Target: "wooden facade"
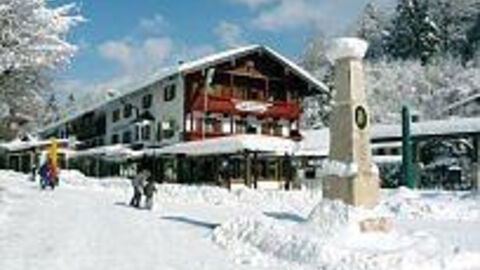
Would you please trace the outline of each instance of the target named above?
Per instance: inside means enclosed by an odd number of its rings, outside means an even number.
[[[213,66],[214,74],[211,85],[206,86],[206,70],[197,71],[185,74],[185,88],[186,92],[184,124],[185,140],[196,140],[204,138],[247,133],[281,136],[299,139],[299,122],[301,110],[301,93],[307,92],[308,84],[276,61],[266,54],[254,53],[243,57]],[[287,129],[288,134],[284,134]]]

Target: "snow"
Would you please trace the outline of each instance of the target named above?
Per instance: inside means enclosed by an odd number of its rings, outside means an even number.
[[[292,154],[296,147],[296,143],[292,140],[278,137],[261,135],[236,135],[217,138],[207,139],[199,141],[180,143],[158,149],[147,150],[144,152],[148,155],[176,154],[201,155],[231,153],[243,153],[244,151],[259,152],[267,152],[281,154]]]
[[[368,47],[368,43],[362,39],[354,38],[337,38],[332,41],[327,50],[327,57],[331,62],[335,62],[337,60],[345,58],[352,58],[361,59],[364,57]]]
[[[305,191],[264,191],[248,189],[228,190],[218,187],[169,184],[159,185],[154,211],[137,210],[126,206],[131,194],[130,180],[121,178],[89,178],[78,172],[65,170],[60,173],[61,184],[55,191],[40,191],[37,183],[29,182],[28,175],[7,171],[0,171],[0,269],[120,269],[291,269],[480,269],[480,196],[471,192],[417,191],[404,188],[396,190],[383,190],[379,205],[372,209],[347,206],[338,201],[324,200]],[[392,219],[393,228],[389,231],[363,232],[358,225],[360,221],[374,218]]]
[[[335,160],[327,159],[321,161],[320,167],[321,168],[316,171],[319,173],[317,173],[319,177],[331,176],[346,177],[351,177],[355,176],[358,172],[358,165],[355,163],[351,162],[347,162],[347,163]]]
[[[81,151],[77,151],[72,154],[72,157],[96,156],[101,156],[106,159],[118,161],[129,159],[138,158],[143,154],[141,151],[135,151],[125,145],[119,144],[114,144],[116,145],[111,145],[92,148],[85,150]]]
[[[31,140],[27,141],[23,141],[18,138],[15,139],[9,142],[2,143],[0,144],[0,148],[3,148],[9,151],[19,151],[26,150],[34,148],[43,147],[50,145],[53,142],[50,140],[39,140],[35,138]],[[62,144],[68,144],[70,140],[66,139],[56,139],[57,143]]]
[[[480,133],[480,117],[473,117],[471,118],[459,118],[443,120],[433,120],[414,123],[411,124],[411,133],[413,137],[440,136],[444,135],[467,134],[475,134]],[[314,130],[302,130],[301,133],[303,138],[299,145],[299,149],[294,153],[297,155],[327,156],[329,151],[330,137],[329,128]],[[376,124],[371,126],[371,141],[379,141],[371,144],[372,149],[384,147],[390,148],[393,147],[401,147],[401,142],[397,142],[402,139],[402,128],[400,124]],[[396,142],[385,142],[383,141],[398,141]]]

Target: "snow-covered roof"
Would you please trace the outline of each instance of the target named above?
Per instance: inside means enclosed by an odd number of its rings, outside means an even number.
[[[440,120],[435,120],[412,123],[411,128],[411,133],[413,137],[447,136],[464,135],[480,133],[480,117],[473,118],[460,118]],[[400,124],[394,125],[373,125],[371,130],[372,140],[384,141],[389,140],[399,140],[402,136],[402,128]]]
[[[35,138],[27,141],[24,141],[18,138],[15,139],[9,142],[3,143],[0,144],[0,148],[2,148],[8,151],[13,152],[26,150],[30,149],[43,147],[48,146],[53,142],[50,140],[39,140]],[[62,144],[68,144],[70,140],[66,139],[56,139],[57,143]]]
[[[195,60],[170,67],[159,69],[154,72],[141,76],[134,81],[117,88],[122,94],[112,99],[100,102],[92,105],[83,110],[74,113],[70,116],[49,125],[39,132],[44,132],[77,118],[84,114],[102,106],[110,103],[143,89],[152,84],[165,78],[178,74],[184,74],[196,71],[207,67],[213,65],[257,51],[261,52],[265,52],[275,58],[290,69],[295,74],[303,78],[320,91],[328,91],[328,87],[294,62],[288,59],[269,47],[261,45],[250,45],[225,51],[214,54]]]
[[[400,155],[373,155],[372,158],[373,162],[378,164],[397,163],[401,163],[402,161],[402,156]]]
[[[477,93],[453,103],[446,107],[442,112],[446,112],[450,110],[454,109],[475,100],[480,98],[480,93]]]
[[[70,156],[75,157],[99,156],[109,159],[116,160],[132,158],[137,158],[144,154],[140,151],[135,151],[130,148],[126,145],[120,144],[116,144],[114,145],[102,146],[88,149],[81,151],[77,151]]]
[[[271,136],[259,135],[236,135],[232,136],[229,136],[182,143],[172,145],[157,149],[149,149],[144,151],[145,155],[150,156],[170,154],[202,155],[221,154],[227,154],[242,153],[245,151],[271,153],[283,154],[288,153],[290,154],[294,152],[297,146],[293,140]]]
[[[418,138],[436,136],[449,136],[475,134],[480,133],[480,118],[457,118],[459,119],[438,120],[421,122],[412,124],[412,136]],[[299,147],[295,154],[301,156],[328,156],[330,140],[329,128],[314,130],[302,130],[301,132],[303,139],[299,144]],[[371,132],[372,148],[391,147],[401,147],[400,141],[402,137],[402,128],[401,124],[389,125],[378,124],[371,127]]]

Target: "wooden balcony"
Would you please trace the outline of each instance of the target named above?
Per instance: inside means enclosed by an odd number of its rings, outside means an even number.
[[[186,111],[207,111],[211,113],[217,113],[233,115],[243,115],[241,116],[253,115],[257,117],[264,117],[288,119],[298,119],[300,115],[300,107],[298,104],[291,102],[278,101],[272,102],[250,101],[246,100],[234,100],[236,99],[208,95],[206,103],[204,96],[200,95],[199,94]],[[253,105],[249,108],[241,109],[241,106],[250,104]],[[254,106],[258,108],[251,108]]]

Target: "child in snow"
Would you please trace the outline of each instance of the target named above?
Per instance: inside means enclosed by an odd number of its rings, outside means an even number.
[[[145,207],[146,209],[151,210],[153,207],[153,197],[157,190],[155,186],[155,183],[152,178],[148,178],[147,180],[147,184],[145,185],[144,192],[146,198],[145,203]]]

